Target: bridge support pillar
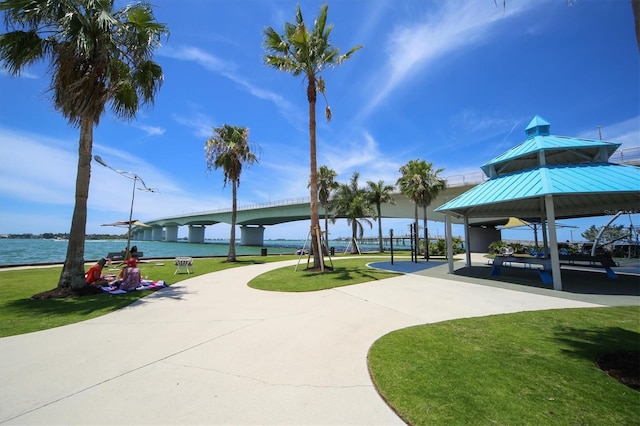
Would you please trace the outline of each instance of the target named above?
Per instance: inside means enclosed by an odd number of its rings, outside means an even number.
[[[204,243],[205,226],[199,226],[189,225],[188,241],[191,243]]]
[[[148,228],[143,231],[142,240],[145,241],[152,241],[152,228]]]
[[[176,226],[166,226],[165,229],[165,241],[170,242],[177,242],[178,238],[178,227]]]
[[[262,246],[264,239],[263,240],[264,232],[264,226],[250,227],[242,224],[241,229],[241,245],[250,246]]]
[[[163,229],[162,227],[153,227],[152,230],[152,241],[162,241]]]

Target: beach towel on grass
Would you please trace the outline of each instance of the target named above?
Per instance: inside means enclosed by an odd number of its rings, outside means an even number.
[[[154,281],[148,280],[142,280],[141,285],[134,290],[140,291],[145,290],[156,290],[162,288],[167,287],[166,281],[162,280]],[[107,292],[110,294],[123,294],[128,292],[120,289],[114,286],[104,286],[100,288],[105,292]]]

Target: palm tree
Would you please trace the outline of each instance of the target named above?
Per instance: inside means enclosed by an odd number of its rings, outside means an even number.
[[[352,244],[351,253],[358,253],[357,239],[362,238],[364,230],[362,223],[366,223],[372,229],[372,222],[367,218],[375,216],[375,212],[367,196],[367,191],[363,188],[358,187],[359,172],[354,172],[349,183],[340,185],[331,199],[329,204],[334,212],[334,219],[338,217],[345,217],[348,223],[352,228]]]
[[[309,106],[310,166],[310,210],[312,245],[314,256],[314,269],[321,269],[323,265],[323,257],[318,246],[319,230],[318,191],[316,153],[316,105],[317,91],[325,97],[325,82],[320,73],[327,68],[336,66],[352,56],[362,46],[356,46],[343,55],[339,55],[339,49],[330,45],[329,38],[333,25],[326,23],[327,19],[328,4],[320,6],[320,12],[311,31],[306,28],[299,4],[296,11],[295,23],[285,22],[284,33],[280,34],[270,27],[265,29],[263,45],[267,53],[264,57],[265,64],[280,71],[290,72],[294,76],[302,75],[307,81],[307,98]],[[325,112],[326,120],[331,121],[331,108],[327,105]]]
[[[427,189],[424,191],[421,197],[420,204],[423,209],[424,238],[425,240],[425,259],[429,261],[429,243],[428,232],[427,209],[435,197],[446,188],[446,181],[438,176],[445,170],[441,169],[434,170],[432,163],[427,163],[427,171],[425,177],[425,185]]]
[[[423,207],[423,213],[425,240],[425,258],[429,260],[428,243],[427,208],[435,196],[446,187],[446,182],[437,175],[443,171],[443,169],[433,170],[433,165],[423,160],[412,160],[400,168],[401,177],[398,179],[397,184],[402,192],[411,200],[414,202],[414,212],[415,226],[416,234],[418,231],[418,207]]]
[[[230,240],[227,262],[236,262],[235,241],[235,233],[237,210],[237,189],[240,184],[240,178],[243,164],[250,165],[257,161],[257,156],[251,149],[253,144],[248,139],[249,129],[244,127],[225,125],[213,129],[215,135],[205,142],[205,150],[207,166],[207,170],[222,168],[224,175],[224,185],[231,181],[232,189],[232,208]]]
[[[376,183],[372,181],[367,182],[368,187],[367,192],[368,199],[371,204],[375,205],[377,214],[376,219],[378,223],[378,229],[379,251],[384,253],[382,230],[381,204],[384,203],[395,205],[395,201],[391,193],[394,189],[394,185],[385,185],[384,181],[381,180]]]
[[[328,244],[329,233],[328,230],[329,206],[329,201],[332,193],[339,187],[339,183],[335,181],[337,174],[334,170],[323,165],[319,169],[317,174],[318,184],[318,195],[319,201],[323,208],[325,213],[324,217],[325,221],[325,243]]]
[[[51,0],[47,1],[5,0],[0,3],[0,11],[4,12],[7,32],[0,35],[0,59],[11,75],[17,75],[26,67],[41,60],[48,60],[51,74],[50,89],[54,106],[74,127],[80,127],[79,147],[74,208],[65,263],[57,287],[78,291],[86,286],[84,278],[84,248],[94,126],[97,126],[108,102],[117,117],[129,119],[135,117],[140,104],[152,104],[163,79],[162,68],[152,60],[153,51],[160,45],[161,37],[168,34],[167,26],[156,22],[150,5],[146,2],[128,6],[120,10],[113,10],[114,0]]]

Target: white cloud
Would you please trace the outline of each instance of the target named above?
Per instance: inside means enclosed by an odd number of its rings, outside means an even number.
[[[429,16],[420,17],[415,21],[396,27],[386,41],[387,63],[375,77],[374,87],[378,87],[373,98],[368,104],[365,114],[373,110],[389,96],[396,89],[406,83],[447,54],[455,50],[471,48],[475,44],[483,42],[490,37],[493,25],[497,22],[521,13],[528,6],[514,1],[505,10],[487,5],[487,1],[470,1],[466,2],[442,2],[442,8]]]
[[[164,56],[180,60],[196,62],[207,70],[218,74],[226,78],[235,83],[251,95],[259,99],[273,103],[281,114],[297,128],[304,128],[304,115],[297,106],[293,104],[277,93],[256,86],[246,79],[242,77],[238,71],[235,63],[224,60],[199,48],[187,46],[176,49],[166,48],[159,53]]]
[[[32,73],[25,69],[20,72],[16,77],[20,78],[33,79],[39,79],[40,77],[36,74]],[[4,76],[13,77],[5,67],[0,67],[0,75]]]
[[[0,200],[5,205],[11,205],[13,209],[22,206],[30,211],[45,212],[56,206],[71,208],[75,203],[75,184],[77,165],[77,141],[58,140],[40,134],[18,131],[0,127],[0,148],[8,161],[0,161]],[[198,211],[213,210],[228,206],[230,199],[222,194],[216,197],[202,189],[191,187],[186,192],[183,185],[163,170],[141,158],[133,156],[130,152],[94,143],[93,153],[101,156],[110,166],[120,170],[132,170],[141,177],[148,186],[161,189],[156,193],[135,190],[134,216],[148,219]],[[103,232],[98,226],[103,223],[126,219],[129,215],[133,181],[120,176],[112,170],[93,162],[89,194],[87,232]],[[49,217],[40,213],[38,223],[48,224]],[[57,224],[47,229],[60,229]],[[72,219],[69,215],[67,227]],[[61,220],[58,215],[53,221]],[[22,227],[27,222],[21,220]]]
[[[212,130],[214,126],[214,120],[199,112],[191,112],[187,117],[177,114],[173,114],[173,119],[178,123],[191,129],[196,137],[203,139],[206,139],[212,136]]]
[[[166,131],[167,130],[161,127],[144,125],[134,124],[133,126],[144,131],[148,136],[158,136],[163,135]]]

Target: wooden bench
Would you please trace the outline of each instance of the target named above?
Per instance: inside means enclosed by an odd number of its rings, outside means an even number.
[[[106,258],[110,259],[113,261],[124,261],[124,256],[125,252],[123,251],[119,251],[121,252],[111,252],[107,254]],[[137,252],[132,256],[138,258],[144,257],[143,256],[143,252]]]

